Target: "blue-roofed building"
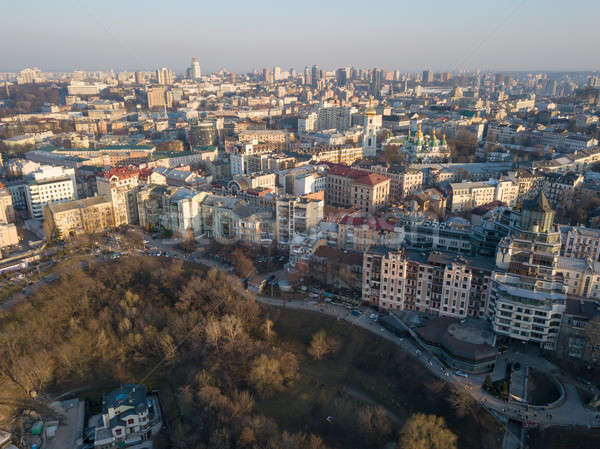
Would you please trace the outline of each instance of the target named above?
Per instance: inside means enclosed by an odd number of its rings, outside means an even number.
[[[119,388],[108,393],[103,396],[101,422],[95,430],[95,447],[100,449],[111,448],[137,441],[149,439],[151,432],[148,405],[145,386],[130,384],[124,384]]]

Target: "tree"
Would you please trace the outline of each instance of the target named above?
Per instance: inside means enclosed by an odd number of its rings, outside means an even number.
[[[231,261],[237,275],[243,278],[247,279],[253,277],[256,273],[256,269],[253,264],[251,260],[247,257],[241,249],[237,248],[233,252],[231,256]]]
[[[384,408],[379,406],[367,406],[359,411],[358,418],[358,422],[363,433],[367,435],[368,439],[380,444],[386,441],[390,434],[392,429],[390,421]]]
[[[181,249],[185,252],[193,252],[195,248],[197,243],[194,235],[192,227],[188,227],[185,232],[185,236],[183,242],[179,245]]]
[[[291,284],[295,288],[299,286],[309,277],[310,273],[310,269],[307,263],[303,261],[298,261],[295,265],[293,271],[290,273],[289,278]]]
[[[273,339],[276,335],[275,331],[273,330],[274,324],[272,320],[268,319],[266,319],[263,324],[262,327],[263,332],[264,336],[267,340],[269,340]]]
[[[456,388],[455,388],[452,395],[449,397],[448,401],[452,407],[456,410],[458,416],[463,417],[471,415],[477,419],[479,414],[478,411],[478,405],[472,396]]]
[[[248,377],[250,384],[255,388],[258,393],[264,397],[269,397],[274,394],[282,391],[297,378],[298,364],[294,355],[290,353],[283,353],[280,357],[274,356],[261,355],[252,362],[250,371]]]
[[[331,350],[327,336],[326,332],[324,330],[320,330],[312,336],[311,344],[308,349],[308,353],[315,359],[320,360],[326,356]]]
[[[457,449],[457,436],[447,428],[445,421],[442,417],[418,413],[413,415],[407,420],[402,429],[398,444],[398,449]]]

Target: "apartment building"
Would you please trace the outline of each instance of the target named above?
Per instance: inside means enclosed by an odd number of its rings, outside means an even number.
[[[342,164],[350,166],[351,165],[358,160],[364,159],[363,147],[345,146],[341,146],[337,148],[318,151],[312,155],[311,160],[316,163],[325,162],[329,162],[335,164]]]
[[[0,249],[12,246],[18,244],[20,240],[15,223],[0,223]],[[0,255],[1,258],[1,252]]]
[[[200,209],[201,202],[207,194],[198,192],[185,188],[151,185],[140,188],[136,193],[136,200],[140,226],[146,229],[164,229],[172,231],[175,235],[181,238],[185,237],[189,230],[196,236],[202,233]]]
[[[450,190],[451,194],[450,201],[450,210],[454,212],[470,210],[476,207],[490,203],[495,200],[496,194],[496,186],[487,182],[462,182],[460,183],[454,183],[450,184]]]
[[[113,205],[115,226],[132,223],[133,224],[138,223],[138,218],[136,193],[139,183],[139,169],[132,167],[120,167],[112,169],[105,173],[96,176],[97,191],[99,195],[111,201]]]
[[[589,259],[559,257],[556,268],[556,272],[562,276],[567,289],[566,293],[571,297],[598,299],[600,298],[600,262]]]
[[[536,197],[523,202],[519,222],[512,227],[510,234],[501,241],[497,250],[496,263],[498,270],[493,276],[489,310],[494,329],[497,334],[510,338],[538,343],[543,349],[555,349],[560,325],[565,307],[568,289],[562,275],[557,270],[561,245],[560,234],[554,224],[554,214],[544,194],[540,192]]]
[[[369,171],[388,177],[390,180],[390,198],[394,201],[399,201],[422,190],[423,184],[423,172],[418,170],[414,170],[401,166],[394,166],[388,167],[380,165],[374,165],[370,167]]]
[[[557,205],[575,191],[579,187],[583,184],[584,176],[573,172],[563,174],[555,173],[547,173],[542,182],[542,189],[552,205]]]
[[[14,211],[12,197],[9,190],[0,181],[0,223],[11,223],[15,221],[15,213]]]
[[[347,166],[338,164],[328,164],[326,179],[325,200],[328,205],[344,207],[355,207],[364,212],[371,213],[381,208],[385,207],[389,200],[390,180],[385,176],[351,168]]]
[[[589,258],[594,261],[600,261],[600,230],[579,226],[575,227],[573,226],[559,225],[559,229],[561,236],[561,246],[560,255],[569,258]]]
[[[470,264],[464,257],[434,252],[428,254],[404,249],[392,250],[381,247],[374,247],[363,253],[363,273],[362,296],[363,302],[385,310],[413,310],[446,317],[462,318],[469,315],[482,316],[486,314],[487,292],[491,270],[477,269],[477,288],[473,285],[474,273]],[[481,304],[473,304],[476,300]]]
[[[84,199],[50,204],[45,207],[44,212],[44,230],[47,240],[51,240],[55,237],[74,237],[83,234],[91,234],[103,231],[114,226],[114,216],[112,203],[104,198],[100,197],[93,197]]]
[[[283,130],[245,130],[239,132],[238,137],[240,142],[247,143],[251,143],[255,141],[259,143],[263,143],[279,145],[287,143],[288,136],[287,132]]]
[[[368,213],[373,213],[378,210],[385,207],[388,203],[389,198],[390,180],[385,176],[373,173],[369,173],[361,177],[354,179],[351,189],[351,205],[363,212]]]
[[[37,170],[29,175],[25,181],[24,190],[27,207],[31,218],[42,219],[44,206],[57,202],[66,201],[77,199],[77,193],[75,175],[74,169],[70,168],[46,166],[42,166]]]
[[[315,226],[323,219],[324,197],[323,192],[315,192],[317,193],[305,195],[298,197],[289,197],[278,199],[276,203],[275,228],[275,236],[279,244],[284,245],[289,244],[295,235],[307,236],[310,230]]]

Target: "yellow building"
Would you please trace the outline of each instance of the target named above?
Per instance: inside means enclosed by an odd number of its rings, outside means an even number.
[[[71,237],[86,233],[90,233],[101,232],[108,228],[114,227],[115,223],[112,202],[101,197],[94,197],[80,200],[49,204],[44,210],[44,229],[48,240],[58,236],[63,237]]]

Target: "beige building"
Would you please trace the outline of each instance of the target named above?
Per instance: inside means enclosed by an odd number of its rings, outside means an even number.
[[[15,221],[15,214],[13,206],[12,197],[8,189],[0,182],[0,223],[11,223]]]
[[[337,164],[328,164],[326,180],[325,201],[327,205],[343,207],[349,207],[353,206],[365,212],[370,213],[381,208],[385,207],[389,200],[390,186],[390,180],[385,176],[373,173],[366,173],[365,171],[354,169],[345,165]]]
[[[423,172],[418,170],[412,170],[405,167],[387,167],[380,165],[375,165],[370,168],[370,171],[388,177],[390,180],[390,198],[395,201],[399,201],[422,190],[423,182]]]
[[[287,142],[288,136],[287,132],[282,130],[247,130],[243,131],[240,131],[238,136],[240,142],[250,142],[257,141],[258,143],[283,144]]]
[[[138,219],[136,193],[139,182],[139,172],[138,168],[122,167],[112,169],[108,172],[96,177],[97,189],[98,195],[103,197],[111,201],[113,206],[115,226],[119,226],[123,224],[137,223]]]
[[[453,212],[470,210],[479,206],[487,204],[495,200],[496,186],[485,182],[462,182],[460,183],[454,183],[450,184],[451,194],[451,201],[450,210]]]
[[[14,223],[0,223],[0,249],[19,244],[19,236],[16,227]]]
[[[80,200],[75,200],[66,202],[50,204],[44,208],[44,229],[48,240],[58,236],[63,238],[76,236],[82,234],[90,234],[103,231],[115,225],[112,202],[101,197],[94,197]]]
[[[363,147],[352,147],[341,147],[335,149],[320,151],[312,155],[311,161],[318,162],[329,162],[339,164],[352,165],[355,161],[363,159]]]
[[[440,253],[431,253],[427,256],[417,253],[408,254],[404,249],[393,251],[377,247],[364,252],[363,263],[362,301],[384,310],[415,310],[441,316],[460,318],[485,312],[488,296],[476,297],[482,304],[471,304],[476,298],[470,294],[474,275],[467,261],[459,256]]]
[[[389,200],[390,182],[389,178],[378,174],[370,173],[354,180],[351,187],[351,205],[364,212],[368,213],[372,213],[386,206]]]

